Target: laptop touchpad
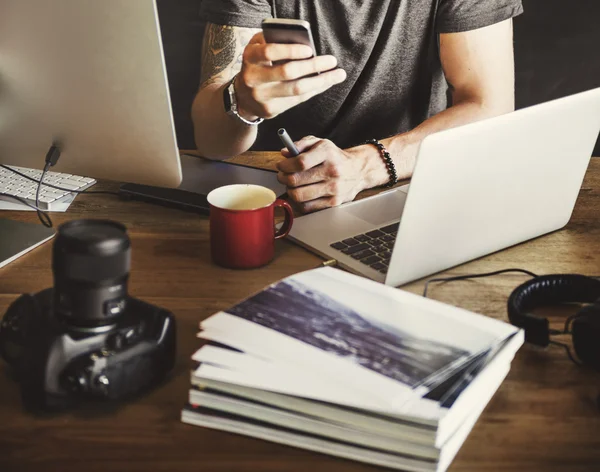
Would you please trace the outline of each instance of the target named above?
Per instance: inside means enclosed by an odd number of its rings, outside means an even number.
[[[407,195],[403,190],[396,189],[348,204],[343,207],[345,211],[373,225],[380,225],[393,220],[398,220],[401,216],[403,210]]]

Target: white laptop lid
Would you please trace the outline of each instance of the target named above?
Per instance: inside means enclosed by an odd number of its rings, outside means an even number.
[[[563,227],[570,219],[600,128],[600,88],[517,111],[509,114],[430,135],[422,142],[385,284],[396,286],[451,267]]]

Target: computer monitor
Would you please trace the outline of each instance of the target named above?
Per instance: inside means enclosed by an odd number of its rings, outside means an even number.
[[[60,142],[61,156],[53,171],[98,178],[164,187],[177,187],[183,179],[175,134],[158,18],[155,0],[0,0],[0,164],[42,169],[50,146],[56,141]],[[0,267],[50,239],[55,231],[41,225],[0,218]]]
[[[181,164],[175,134],[159,24],[155,0],[111,0],[93,1],[71,0],[0,0],[0,164],[42,169],[47,151],[55,139],[61,143],[61,159],[51,170],[97,178],[166,187],[177,187],[182,179]]]

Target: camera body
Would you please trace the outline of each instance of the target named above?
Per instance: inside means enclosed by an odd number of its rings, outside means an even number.
[[[20,386],[24,406],[30,411],[53,411],[65,409],[84,399],[120,400],[130,398],[160,382],[173,368],[176,356],[176,325],[174,316],[168,311],[127,295],[127,282],[129,271],[130,245],[123,226],[112,222],[100,220],[78,220],[61,226],[54,247],[53,259],[54,287],[34,294],[24,294],[11,304],[0,325],[0,354],[12,367]]]

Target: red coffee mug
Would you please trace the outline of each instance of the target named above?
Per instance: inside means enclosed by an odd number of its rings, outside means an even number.
[[[270,189],[257,185],[236,184],[217,188],[209,193],[207,197],[210,207],[210,230],[211,252],[213,262],[226,268],[245,269],[260,267],[269,263],[274,258],[274,240],[286,237],[292,227],[293,219],[293,211],[290,205],[281,199],[277,199],[275,193]],[[274,207],[282,207],[285,212],[285,220],[280,230],[276,233],[274,223]]]

